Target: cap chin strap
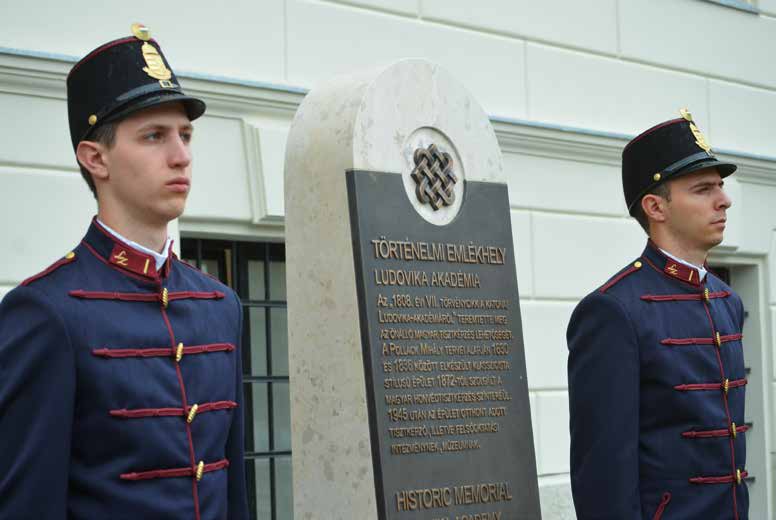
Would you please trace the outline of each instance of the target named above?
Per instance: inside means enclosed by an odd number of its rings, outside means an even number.
[[[692,155],[685,158],[670,165],[662,170],[664,177],[670,176],[671,175],[694,162],[704,159],[712,158],[714,157],[704,151]]]
[[[174,83],[170,82],[172,86],[162,91],[158,82],[155,82],[134,88],[117,97],[117,101],[122,102],[143,96],[149,93],[156,92],[164,93],[165,92],[180,92],[180,86]]]

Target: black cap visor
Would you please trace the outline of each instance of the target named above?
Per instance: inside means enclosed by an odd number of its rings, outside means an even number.
[[[685,175],[691,173],[707,168],[716,168],[722,178],[729,176],[737,170],[737,165],[732,163],[722,162],[713,157],[708,158],[691,164],[686,167],[679,170],[669,177],[668,180],[675,178],[681,175]]]
[[[206,109],[206,105],[204,101],[178,92],[171,92],[160,94],[156,93],[142,98],[137,98],[129,101],[102,118],[97,125],[91,127],[80,140],[88,140],[94,129],[103,124],[118,121],[134,113],[163,104],[178,102],[182,104],[189,120],[192,121],[203,115]]]

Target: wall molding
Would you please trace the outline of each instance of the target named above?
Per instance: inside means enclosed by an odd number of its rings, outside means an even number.
[[[704,1],[726,7],[757,15],[760,14],[760,10],[755,6],[743,0],[704,0]]]
[[[268,214],[264,178],[261,165],[260,129],[242,119],[242,134],[244,151],[246,158],[247,175],[250,192],[250,197],[252,212],[252,224],[256,225],[261,224]]]
[[[622,149],[633,136],[525,121],[491,118],[502,152],[597,164],[620,167]],[[772,186],[776,186],[776,157],[769,157],[727,150],[715,150],[716,154],[721,160],[732,162],[740,166],[735,175],[739,182]]]
[[[503,153],[512,153],[581,162],[585,162],[619,167],[621,159],[621,151],[628,140],[627,136],[598,134],[561,127],[554,127],[549,125],[533,124],[521,121],[490,118]]]
[[[179,77],[186,91],[207,101],[209,115],[240,119],[244,126],[244,145],[247,150],[249,175],[252,183],[257,181],[256,175],[262,173],[260,150],[252,150],[260,144],[261,121],[271,120],[288,125],[307,92],[304,88],[182,72]],[[622,149],[632,136],[589,129],[561,126],[547,123],[490,116],[498,140],[503,152],[619,167]],[[67,56],[0,48],[0,92],[66,100],[65,79],[75,58]],[[728,150],[718,150],[719,158],[737,163],[740,167],[735,177],[739,182],[772,186],[776,186],[776,157],[761,156]],[[256,210],[252,223],[259,228],[268,226],[277,232],[282,226],[282,219],[267,219],[265,194],[256,194],[252,200]]]

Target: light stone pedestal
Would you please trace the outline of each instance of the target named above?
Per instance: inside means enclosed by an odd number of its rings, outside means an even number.
[[[468,181],[504,182],[500,152],[490,120],[469,93],[444,70],[428,61],[413,59],[335,79],[314,89],[299,107],[288,138],[285,166],[286,245],[294,508],[296,519],[377,519],[375,476],[373,469],[354,259],[345,173],[349,170],[364,170],[408,177],[412,150],[432,137],[446,142],[455,154],[458,175]],[[426,220],[455,218],[456,208],[451,207],[437,215],[423,216]]]

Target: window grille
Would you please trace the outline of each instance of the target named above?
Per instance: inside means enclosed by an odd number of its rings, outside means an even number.
[[[283,243],[265,243],[183,238],[181,242],[182,258],[234,289],[242,300],[243,312],[242,361],[243,365],[245,430],[245,459],[249,504],[253,518],[259,520],[293,520],[290,419],[285,273],[285,249]]]

